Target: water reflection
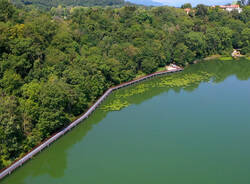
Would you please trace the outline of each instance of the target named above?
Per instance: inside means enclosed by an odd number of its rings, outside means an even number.
[[[102,111],[101,109],[98,109],[90,118],[83,123],[58,141],[48,149],[47,149],[40,154],[31,161],[26,164],[23,168],[19,169],[9,177],[3,180],[3,184],[12,184],[16,183],[19,184],[31,183],[28,181],[30,177],[36,178],[41,177],[48,175],[53,178],[59,179],[63,177],[68,166],[67,159],[70,153],[71,148],[75,146],[78,143],[82,141],[94,126],[102,121],[106,117],[109,112]],[[213,61],[200,63],[186,68],[187,69],[183,72],[177,75],[184,75],[189,73],[193,73],[202,71],[211,74],[210,80],[215,83],[219,83],[223,81],[230,76],[234,75],[240,80],[248,80],[250,77],[250,61],[244,60],[239,61],[228,61],[224,62],[220,61]],[[191,92],[198,88],[202,82],[208,82],[209,80],[206,81],[201,81],[188,86],[184,88],[180,87],[171,88],[167,87],[152,87],[152,89],[148,90],[141,94],[133,95],[126,98],[127,101],[131,104],[140,104],[145,101],[150,99],[162,93],[169,92],[167,91],[172,90],[178,93],[183,90],[187,92]],[[116,94],[112,94],[106,101],[104,104],[110,102],[114,99]],[[119,90],[119,94],[127,92],[127,90],[133,89],[133,86],[125,89]],[[152,79],[154,80],[144,82],[153,86],[153,84],[160,79]]]
[[[167,92],[172,89],[175,93],[179,93],[183,90],[187,92],[192,92],[197,89],[200,85],[200,84],[204,82],[208,82],[211,80],[212,83],[220,83],[222,82],[229,77],[233,75],[234,75],[240,80],[248,80],[250,77],[250,61],[248,60],[232,61],[221,62],[223,61],[217,61],[213,60],[215,61],[203,62],[199,63],[195,65],[192,65],[186,68],[184,72],[178,73],[178,75],[182,75],[195,73],[200,72],[205,72],[211,74],[211,78],[207,80],[201,81],[185,87],[152,87],[153,89],[148,90],[143,93],[143,95],[139,94],[140,95],[134,95],[127,98],[127,99],[130,103],[131,104],[139,104],[146,100],[148,100],[155,96],[156,96],[162,93]],[[160,79],[154,79],[150,81],[146,81],[146,83],[153,84]],[[122,89],[121,88],[120,93],[122,93],[128,89],[132,88],[134,87],[129,87],[126,89]]]

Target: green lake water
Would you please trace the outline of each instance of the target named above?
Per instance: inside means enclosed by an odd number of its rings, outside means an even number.
[[[201,63],[187,67],[185,71],[177,74],[169,75],[116,91],[103,104],[91,117],[9,176],[0,182],[6,184],[143,184],[250,184],[250,60],[241,60],[239,61],[212,61]],[[120,111],[112,111],[114,106],[125,105]]]

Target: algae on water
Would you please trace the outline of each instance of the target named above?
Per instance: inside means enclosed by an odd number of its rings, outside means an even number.
[[[174,75],[166,77],[167,78],[162,78],[158,84],[158,87],[181,87],[187,87],[192,84],[194,83],[198,83],[200,82],[209,80],[212,76],[213,75],[206,72],[200,72],[198,73],[191,73],[175,76]]]
[[[109,104],[105,105],[101,108],[101,109],[105,111],[118,111],[125,107],[129,106],[129,103],[126,101],[121,101],[120,99],[116,99],[114,100]]]
[[[152,89],[153,88],[157,88],[168,87],[172,88],[174,87],[185,88],[195,83],[199,83],[203,81],[209,81],[213,75],[209,73],[202,71],[195,73],[181,73],[170,75],[156,79],[156,80],[149,81],[138,84],[132,87],[125,88],[125,89],[114,92],[114,99],[110,102],[102,107],[101,109],[104,111],[118,111],[125,107],[129,106],[128,98],[145,93],[147,91]]]

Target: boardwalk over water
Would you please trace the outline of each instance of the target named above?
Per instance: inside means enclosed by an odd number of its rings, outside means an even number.
[[[109,94],[118,89],[129,86],[136,83],[152,78],[156,76],[164,75],[165,74],[179,72],[183,70],[182,68],[177,68],[169,70],[153,73],[135,80],[124,83],[114,87],[109,88],[89,109],[81,116],[80,117],[65,128],[53,135],[49,138],[36,147],[31,151],[8,167],[2,170],[0,174],[0,180],[4,178],[7,175],[11,173],[16,169],[21,166],[30,159],[37,154],[54,142],[59,138],[69,131],[74,127],[87,118],[88,118],[88,116],[92,114],[92,113],[103,101]]]

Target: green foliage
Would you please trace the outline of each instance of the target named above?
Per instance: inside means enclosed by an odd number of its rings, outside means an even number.
[[[206,52],[205,50],[206,46],[205,37],[203,33],[199,32],[192,32],[188,33],[185,37],[185,45],[187,45],[190,50],[195,53],[195,54],[197,58],[201,58],[205,56],[206,56]]]
[[[3,89],[3,91],[7,93],[7,94],[11,94],[12,93],[20,88],[23,82],[21,76],[16,73],[15,72],[11,70],[6,70],[4,74],[1,80],[0,79],[0,84]]]
[[[191,10],[192,6],[190,3],[186,3],[182,5],[181,8],[186,9],[186,8],[190,8]]]
[[[195,57],[195,53],[188,49],[188,47],[183,43],[179,43],[176,47],[173,53],[173,57],[175,62],[179,64],[184,65],[187,63],[191,63],[194,59]]]
[[[0,160],[0,168],[3,168],[4,167],[3,162],[4,161]]]
[[[139,76],[154,72],[168,64],[174,62],[179,65],[185,65],[191,63],[195,60],[214,54],[227,54],[232,52],[232,48],[242,49],[242,53],[249,54],[249,7],[245,5],[243,13],[239,15],[226,13],[217,9],[209,9],[202,5],[196,7],[197,16],[188,16],[183,9],[167,7],[159,7],[147,8],[132,6],[126,6],[121,8],[77,7],[70,9],[67,5],[108,5],[124,3],[123,1],[115,0],[91,1],[87,0],[71,1],[60,1],[63,6],[59,6],[48,12],[41,13],[35,9],[17,8],[5,0],[0,0],[0,143],[0,162],[3,161],[3,165],[8,164],[63,127],[86,110],[99,97],[110,87],[133,79]],[[166,87],[187,86],[191,82],[207,79],[207,74],[202,73],[198,75],[189,75],[167,80],[155,85]],[[107,105],[104,110],[119,110],[131,103],[124,101],[125,96],[139,95],[153,86],[141,85],[127,93],[118,95],[118,101]],[[35,1],[22,1],[26,4],[49,7],[57,6],[59,1],[47,1],[33,0]]]
[[[122,0],[59,0],[61,1],[55,0],[13,0],[14,3],[20,5],[33,5],[36,7],[46,9],[51,9],[49,8],[60,6],[58,5],[65,6],[107,6],[122,5],[126,3]]]
[[[13,14],[15,13],[15,9],[13,5],[7,0],[1,0],[0,3],[0,21],[4,21],[5,22],[12,18]]]
[[[1,154],[0,160],[4,159],[8,160],[10,158],[16,157],[23,151],[20,146],[22,143],[22,138],[23,134],[22,129],[22,125],[20,117],[20,113],[18,110],[18,103],[16,97],[12,96],[6,96],[2,93],[0,93],[0,138],[1,142],[0,147],[0,156]]]
[[[208,15],[208,9],[205,5],[201,4],[200,4],[196,6],[196,15],[202,17],[206,17],[204,16]]]
[[[240,19],[246,23],[250,21],[250,5],[243,7],[243,11],[240,16]]]
[[[242,32],[242,48],[243,46],[242,50],[242,53],[245,54],[250,53],[250,28],[245,28]]]
[[[149,74],[155,72],[157,69],[157,63],[153,60],[148,59],[144,59],[141,64],[142,70],[144,72],[147,74]]]

